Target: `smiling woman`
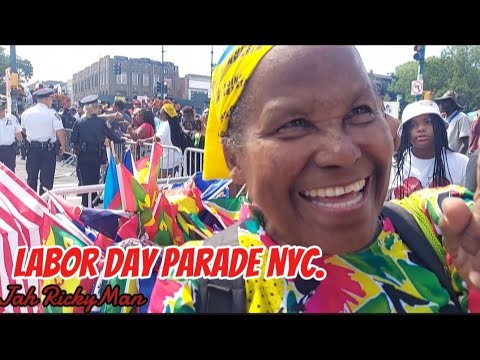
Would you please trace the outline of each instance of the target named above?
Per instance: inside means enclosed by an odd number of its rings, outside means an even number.
[[[230,311],[251,312],[385,312],[466,312],[468,289],[480,276],[474,256],[479,248],[478,227],[468,206],[473,207],[472,194],[459,187],[423,190],[395,205],[385,206],[394,148],[392,134],[372,83],[355,48],[348,46],[238,46],[229,48],[215,71],[206,135],[204,179],[231,177],[235,183],[246,184],[251,202],[245,209],[240,223],[217,235],[206,244],[238,244],[244,247],[263,247],[267,257],[274,244],[322,248],[324,256],[315,264],[326,270],[326,279],[265,277],[266,263],[262,262],[261,277],[243,279],[240,287],[234,285],[230,292],[240,305]],[[222,299],[210,297],[201,280],[157,279],[149,306],[149,312],[178,312],[209,311],[208,306]],[[419,246],[421,242],[435,257],[427,259]],[[424,234],[415,238],[418,223]],[[430,264],[438,261],[440,270]],[[449,271],[446,283],[444,268]]]

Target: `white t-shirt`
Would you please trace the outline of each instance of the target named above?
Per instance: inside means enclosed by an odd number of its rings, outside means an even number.
[[[182,160],[182,154],[176,150],[168,148],[163,148],[162,165],[162,169],[171,169],[180,165]],[[160,138],[160,145],[173,146],[173,144],[171,140],[170,129],[168,121],[161,121],[161,122],[156,133],[156,137]]]
[[[417,158],[409,149],[404,159],[403,174],[403,183],[393,183],[396,172],[395,164],[393,163],[391,172],[389,190],[391,190],[391,198],[398,198],[400,193],[399,188],[403,185],[404,191],[404,196],[407,196],[413,192],[425,188],[432,187],[433,175],[435,158],[427,159],[423,159]],[[445,185],[451,184],[464,186],[465,180],[466,167],[468,162],[468,157],[460,153],[452,152],[447,150],[446,154],[447,162],[445,165],[445,171],[447,179],[445,179]]]

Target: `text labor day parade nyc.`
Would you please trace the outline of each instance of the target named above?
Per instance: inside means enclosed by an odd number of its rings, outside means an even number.
[[[102,250],[95,246],[79,247],[73,246],[66,249],[56,246],[49,247],[19,247],[16,252],[13,279],[49,279],[59,277],[66,279],[74,277],[81,279],[94,279],[100,277],[105,280],[117,277],[133,279],[150,278],[154,270],[158,270],[158,278],[208,278],[233,279],[241,276],[246,279],[260,277],[262,266],[266,260],[264,278],[283,278],[292,279],[300,276],[306,279],[323,280],[327,275],[324,269],[313,263],[323,255],[321,249],[316,246],[306,248],[298,246],[271,246],[267,253],[265,247],[252,247],[248,248],[227,246],[213,247],[208,246],[196,247],[185,247],[169,246],[164,248],[154,247],[109,247],[102,258]],[[119,287],[107,286],[100,298],[93,294],[84,294],[82,287],[78,287],[73,294],[68,294],[57,285],[48,285],[41,290],[44,296],[43,305],[62,306],[83,306],[88,313],[95,307],[106,303],[123,306],[143,306],[148,300],[141,294],[119,294]],[[8,285],[9,294],[0,299],[0,306],[37,306],[41,301],[36,295],[35,286],[26,289],[25,294],[20,293],[21,285]],[[104,261],[100,271],[97,266],[103,257]]]

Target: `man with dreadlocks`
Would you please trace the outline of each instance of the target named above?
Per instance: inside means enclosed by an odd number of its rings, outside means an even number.
[[[452,184],[463,186],[468,157],[462,154],[454,152],[448,147],[447,130],[448,124],[441,116],[439,108],[436,103],[428,100],[423,100],[407,105],[402,115],[402,122],[398,130],[398,134],[400,138],[400,145],[393,162],[390,187],[390,198],[401,199],[420,189],[446,186]]]

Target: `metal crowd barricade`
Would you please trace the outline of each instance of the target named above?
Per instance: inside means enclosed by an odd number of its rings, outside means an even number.
[[[158,184],[172,184],[186,181],[195,173],[203,170],[203,164],[204,150],[196,148],[186,148],[183,154],[180,148],[166,145],[162,145],[163,153],[158,179]],[[55,188],[52,192],[59,195],[73,195],[88,194],[88,201],[89,207],[96,199],[91,198],[93,193],[97,193],[97,199],[103,194],[105,184],[104,183],[106,172],[106,166],[102,164],[100,183],[96,185],[80,186],[73,184]],[[122,161],[128,145],[130,147],[134,161],[150,155],[153,143],[146,143],[139,145],[134,141],[129,140],[125,143],[119,144],[114,144],[114,150],[120,161]]]
[[[73,196],[77,195],[88,194],[88,206],[91,207],[94,199],[92,199],[92,193],[99,193],[104,191],[105,184],[88,185],[84,186],[78,186],[75,184],[66,184],[65,186],[56,188],[49,191],[55,195],[61,196],[65,198],[69,195]],[[185,182],[190,178],[186,177],[176,177],[178,178],[158,179],[157,182],[161,187],[167,187],[172,184]],[[49,195],[48,191],[40,196],[46,201],[48,201]]]
[[[162,145],[163,151],[162,161],[160,165],[159,178],[173,178],[180,177],[183,172],[182,166],[183,162],[183,154],[180,148],[173,146],[166,145]],[[130,147],[134,161],[136,161],[146,156],[150,156],[151,150],[153,143],[143,143],[142,145],[138,145],[135,141],[128,140],[125,144]]]
[[[76,156],[73,154],[71,140],[72,129],[65,129],[66,137],[66,147],[64,153],[67,155],[64,155],[61,166],[70,165],[74,165],[76,161]]]
[[[183,176],[190,176],[194,174],[199,171],[203,171],[204,150],[202,149],[189,147],[185,149],[183,156]]]

